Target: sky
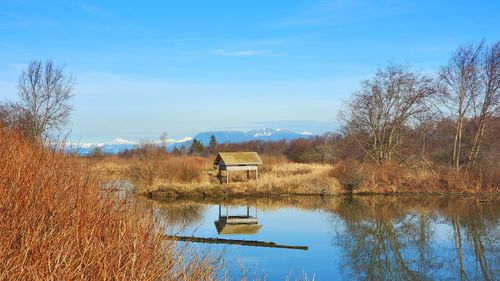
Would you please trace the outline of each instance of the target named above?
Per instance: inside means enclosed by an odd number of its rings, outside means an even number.
[[[388,0],[378,1],[354,0],[269,1],[265,0],[211,1],[207,0],[157,1],[28,1],[0,0],[0,101],[16,101],[18,76],[31,60],[51,59],[76,78],[75,95],[71,102],[74,109],[68,127],[71,132],[71,139],[86,142],[108,141],[118,137],[136,141],[157,139],[164,130],[174,139],[209,130],[248,130],[266,127],[321,133],[339,128],[338,112],[350,95],[359,88],[360,81],[370,78],[377,68],[391,62],[413,65],[413,70],[432,73],[447,62],[452,52],[460,45],[485,39],[490,42],[500,39],[500,1],[425,0],[421,1]]]

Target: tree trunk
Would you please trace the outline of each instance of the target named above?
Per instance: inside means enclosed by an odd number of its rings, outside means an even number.
[[[455,169],[458,171],[460,167],[460,160],[461,148],[462,136],[463,120],[463,116],[460,116],[457,123],[455,139],[454,143],[453,156],[452,163]]]
[[[475,166],[477,161],[477,156],[478,158],[480,148],[486,125],[486,118],[482,116],[480,119],[479,124],[475,132],[471,149],[468,159],[468,168],[471,168]]]

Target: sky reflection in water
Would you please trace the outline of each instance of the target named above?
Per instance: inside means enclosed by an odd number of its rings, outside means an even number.
[[[283,280],[288,276],[302,278],[306,273],[309,278],[314,276],[316,280],[364,280],[368,279],[377,280],[471,280],[496,280],[500,274],[499,220],[500,210],[498,196],[481,197],[473,196],[362,196],[325,198],[313,197],[291,197],[276,199],[258,199],[215,201],[197,201],[156,202],[152,205],[160,219],[177,227],[168,231],[189,236],[268,241],[286,245],[302,245],[310,247],[307,251],[230,245],[192,243],[194,247],[204,252],[208,250],[217,253],[223,249],[225,261],[229,264],[230,276],[238,278],[241,274],[240,268],[242,264],[248,277],[264,276],[269,280]],[[226,213],[225,206],[229,207],[229,215],[246,215],[246,206],[250,206],[250,215],[255,217],[255,207],[261,229],[255,234],[219,235],[214,223],[219,217],[219,203],[222,207],[222,216]]]

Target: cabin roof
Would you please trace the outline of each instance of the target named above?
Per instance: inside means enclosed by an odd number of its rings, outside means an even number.
[[[216,220],[215,224],[218,234],[256,234],[261,229],[262,225],[256,224],[227,224],[217,221]]]
[[[220,152],[217,156],[214,162],[215,165],[219,164],[222,161],[226,165],[261,165],[262,161],[258,154],[255,152]]]

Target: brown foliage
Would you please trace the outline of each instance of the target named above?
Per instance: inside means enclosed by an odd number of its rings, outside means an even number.
[[[344,189],[348,192],[352,192],[358,188],[362,184],[364,180],[364,175],[360,168],[360,164],[353,160],[348,160],[340,162],[331,169],[330,176],[337,178]]]
[[[165,153],[159,154],[156,151],[143,156],[130,159],[130,167],[125,172],[125,176],[132,180],[136,185],[146,189],[151,186],[159,182],[165,183],[196,183],[201,181],[207,170],[211,165],[211,161],[207,158],[191,156],[177,156],[169,155]]]
[[[117,198],[111,191],[99,190],[97,181],[92,175],[85,161],[49,151],[28,141],[16,134],[0,129],[0,280],[36,280],[40,279],[63,280],[71,279],[100,280],[118,279],[135,280],[157,280],[161,279],[208,280],[213,276],[213,269],[202,259],[196,258],[191,262],[183,262],[181,257],[176,251],[173,244],[165,242],[162,238],[162,232],[150,214],[131,203]]]
[[[262,161],[263,163],[260,169],[260,172],[265,173],[271,172],[274,166],[278,165],[282,165],[288,163],[290,163],[289,162],[288,158],[284,155],[283,154],[275,155],[263,154],[265,155],[261,155]]]
[[[441,168],[434,172],[429,169],[415,166],[405,166],[389,161],[384,162],[379,165],[372,162],[364,162],[362,163],[351,160],[344,160],[335,164],[330,173],[330,176],[336,177],[346,191],[358,193],[394,193],[417,192],[433,192],[437,193],[446,192],[472,193],[479,192],[498,192],[500,185],[500,172],[493,170],[464,170],[456,171],[449,167],[445,168]]]

